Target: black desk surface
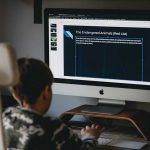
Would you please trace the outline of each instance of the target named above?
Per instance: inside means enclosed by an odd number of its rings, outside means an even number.
[[[113,139],[112,140],[112,142],[121,140],[125,140],[139,142],[146,142],[147,144],[146,146],[141,149],[142,150],[150,150],[150,141],[147,141],[140,137],[137,137],[137,135],[126,131],[122,132],[114,131],[106,131],[102,133],[100,137],[105,138]],[[121,146],[121,148],[108,145],[97,145],[99,146],[95,149],[98,150],[133,150],[135,149],[123,148]],[[74,129],[74,133],[75,131],[80,137],[80,130],[78,129]]]

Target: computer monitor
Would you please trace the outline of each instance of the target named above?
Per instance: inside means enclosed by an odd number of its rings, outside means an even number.
[[[150,29],[150,11],[114,10],[81,9],[53,9],[47,8],[44,13],[45,23],[45,60],[53,72],[54,77],[53,92],[55,94],[90,97],[94,98],[98,98],[104,101],[107,101],[111,103],[124,103],[124,101],[150,102]]]

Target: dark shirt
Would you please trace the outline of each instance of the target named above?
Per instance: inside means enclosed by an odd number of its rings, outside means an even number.
[[[84,139],[86,141],[82,141],[76,134],[58,119],[51,119],[50,117],[44,116],[35,112],[19,107],[9,107],[3,114],[3,121],[5,132],[7,149],[10,150],[81,150],[86,150],[93,149],[95,146],[95,140],[94,138],[90,139],[88,137]],[[86,139],[88,138],[89,140]]]

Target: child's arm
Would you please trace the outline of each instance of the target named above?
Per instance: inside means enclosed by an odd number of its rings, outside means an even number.
[[[97,139],[102,131],[102,130],[103,129],[96,125],[92,125],[91,127],[87,126],[87,127],[81,130],[81,134],[82,138],[81,139],[70,129],[65,125],[62,122],[59,127],[54,133],[53,142],[55,142],[56,146],[60,148],[58,149],[65,150],[85,150],[94,149],[97,143]]]

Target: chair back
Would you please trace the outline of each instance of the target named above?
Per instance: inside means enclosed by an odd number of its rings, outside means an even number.
[[[19,76],[17,64],[15,51],[13,47],[8,43],[0,43],[0,86],[5,86],[5,87],[14,85],[18,82]],[[6,150],[5,144],[4,135],[2,116],[2,104],[1,93],[0,95],[0,150]]]

